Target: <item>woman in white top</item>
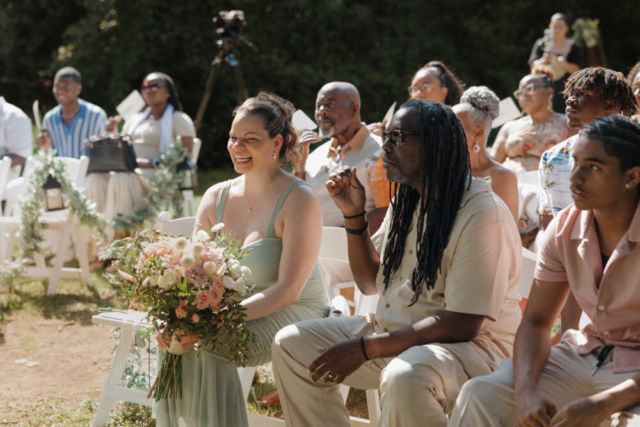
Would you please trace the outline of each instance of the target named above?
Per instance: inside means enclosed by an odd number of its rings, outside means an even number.
[[[169,150],[172,141],[180,134],[183,146],[191,153],[194,139],[196,134],[194,125],[190,117],[183,112],[173,81],[167,74],[154,72],[145,77],[141,87],[142,94],[147,106],[124,124],[123,133],[131,137],[139,168],[152,170],[162,154]],[[104,213],[108,222],[115,216],[126,216],[130,214],[135,204],[145,196],[148,190],[148,185],[143,178],[134,173],[93,173],[86,178],[86,196],[96,203],[96,210]],[[117,124],[121,119],[116,117],[110,119],[107,126],[107,131],[114,134],[117,130]]]

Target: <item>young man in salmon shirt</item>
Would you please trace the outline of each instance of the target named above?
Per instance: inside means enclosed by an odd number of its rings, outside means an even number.
[[[640,126],[621,116],[617,115],[596,120],[585,127],[573,149],[574,164],[570,188],[574,203],[555,216],[545,234],[535,274],[535,282],[515,341],[514,358],[505,360],[499,370],[490,375],[469,381],[461,390],[448,426],[595,426],[640,426],[640,266]],[[550,331],[571,290],[583,312],[580,330],[567,330],[558,345],[550,347]]]

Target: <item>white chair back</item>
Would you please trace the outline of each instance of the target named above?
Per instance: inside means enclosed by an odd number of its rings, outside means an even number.
[[[522,270],[520,279],[518,283],[518,294],[520,298],[528,298],[533,283],[534,277],[534,273],[537,261],[537,257],[535,253],[525,248],[522,248]]]
[[[161,212],[158,216],[158,221],[153,228],[166,234],[189,236],[193,233],[196,219],[195,217],[188,217],[171,220],[171,215],[167,212]]]
[[[79,189],[83,189],[85,182],[89,163],[89,159],[87,156],[83,156],[79,159],[72,158],[66,157],[58,157],[55,159],[57,163],[58,162],[65,164],[68,176],[67,176],[71,183],[75,185]]]
[[[192,152],[190,157],[192,162],[196,164],[198,159],[202,143],[201,139],[197,138],[193,138],[193,143]]]
[[[349,263],[347,240],[346,232],[344,228],[334,227],[323,227],[323,231],[319,257],[320,260],[324,259]]]
[[[4,199],[3,198],[4,192],[9,179],[9,174],[11,170],[11,165],[12,161],[10,157],[6,156],[0,160],[0,200]]]
[[[530,172],[525,172],[518,177],[518,183],[521,184],[526,184],[533,185],[537,187],[539,187],[539,182],[538,171],[528,171]]]

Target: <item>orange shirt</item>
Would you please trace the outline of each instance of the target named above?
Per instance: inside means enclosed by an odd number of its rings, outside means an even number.
[[[567,282],[584,314],[579,325],[583,339],[579,342],[578,353],[583,355],[602,345],[614,345],[613,356],[613,373],[640,371],[640,246],[640,208],[637,208],[629,229],[620,241],[603,270],[601,254],[593,211],[580,211],[573,204],[556,215],[545,233],[543,244],[538,256],[538,262],[534,277],[539,280],[550,282]]]

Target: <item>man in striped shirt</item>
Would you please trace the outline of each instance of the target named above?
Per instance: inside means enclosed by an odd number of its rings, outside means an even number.
[[[38,145],[45,150],[52,148],[57,150],[57,156],[79,158],[84,155],[88,155],[88,149],[85,143],[87,139],[94,135],[106,133],[106,125],[107,117],[105,112],[100,107],[78,98],[82,88],[80,72],[71,67],[64,67],[57,72],[54,79],[53,93],[59,105],[55,107],[46,114],[43,120],[43,126],[49,130],[49,135],[38,136]]]

